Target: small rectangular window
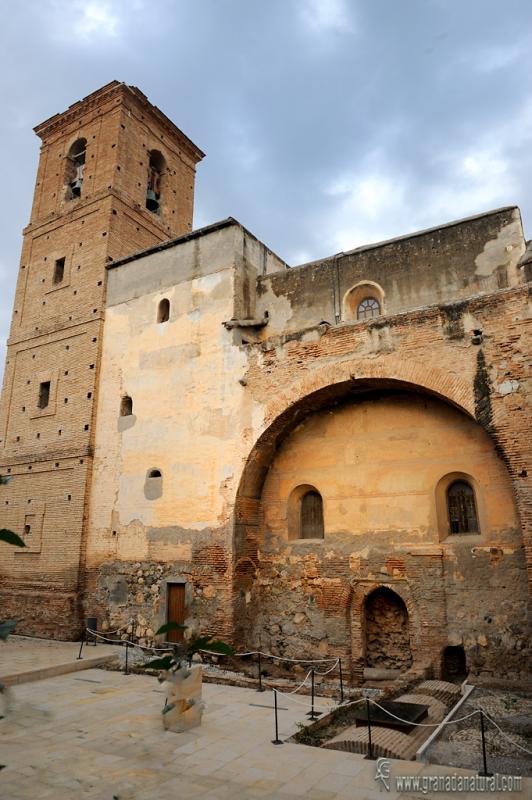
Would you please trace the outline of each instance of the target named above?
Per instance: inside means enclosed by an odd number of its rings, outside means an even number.
[[[53,283],[54,285],[58,284],[62,282],[64,278],[65,257],[58,259],[55,262],[53,277]]]
[[[40,383],[38,403],[38,407],[42,409],[46,408],[48,406],[50,397],[50,381]]]

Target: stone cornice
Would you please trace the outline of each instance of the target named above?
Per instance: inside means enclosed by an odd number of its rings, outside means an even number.
[[[137,88],[118,81],[113,81],[70,106],[65,112],[56,114],[35,127],[34,131],[43,141],[61,129],[79,120],[88,113],[93,112],[113,100],[119,98],[135,102],[141,110],[154,117],[171,138],[178,141],[180,146],[185,149],[195,162],[200,161],[205,155],[168,117],[155,106],[149,102],[148,98]]]

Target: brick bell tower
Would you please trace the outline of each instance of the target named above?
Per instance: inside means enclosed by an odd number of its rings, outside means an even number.
[[[0,490],[0,526],[14,530],[25,539],[26,549],[0,544],[0,605],[2,617],[20,620],[16,632],[69,639],[80,634],[85,529],[89,496],[105,297],[106,263],[192,230],[195,167],[204,154],[136,88],[114,81],[34,128],[42,143],[30,223],[25,229],[0,408],[0,474],[13,476],[9,484]]]

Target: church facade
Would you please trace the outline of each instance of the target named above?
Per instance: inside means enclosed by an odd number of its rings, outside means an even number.
[[[115,81],[36,128],[43,141],[31,220],[26,228],[2,394],[0,472],[13,478],[2,490],[2,525],[22,534],[28,546],[22,550],[2,546],[0,600],[4,614],[19,618],[19,632],[63,638],[78,637],[86,617],[96,617],[101,630],[121,628],[148,645],[159,625],[171,619],[242,645],[292,657],[341,656],[349,662],[353,683],[372,670],[445,672],[460,666],[476,674],[520,680],[530,664],[529,588],[532,577],[532,518],[528,464],[530,453],[530,258],[517,207],[509,207],[291,268],[233,218],[192,230],[194,168],[204,154],[136,89]]]

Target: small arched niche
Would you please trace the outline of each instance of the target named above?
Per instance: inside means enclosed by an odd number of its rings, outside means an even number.
[[[162,496],[163,486],[163,480],[162,471],[158,468],[150,468],[147,472],[145,481],[144,492],[146,499],[151,500],[157,499]]]
[[[479,486],[477,481],[470,475],[462,472],[453,472],[442,477],[436,487],[436,507],[439,533],[441,539],[457,535],[479,535],[482,530],[480,509],[481,510]]]
[[[293,540],[322,540],[324,536],[324,520],[322,496],[314,485],[304,484],[295,488],[291,493],[288,500],[287,517],[288,539]]]
[[[381,287],[377,283],[370,281],[363,281],[354,285],[345,293],[343,301],[343,319],[347,320],[364,321],[380,316],[384,313],[384,293]]]
[[[165,160],[162,154],[156,150],[151,150],[149,154],[148,173],[147,180],[146,201],[145,205],[148,210],[156,214],[160,213],[160,205],[163,192],[163,180],[165,173]]]
[[[157,323],[163,323],[168,321],[170,316],[170,302],[167,298],[163,298],[158,304],[157,315]]]
[[[365,619],[365,661],[367,667],[406,671],[412,664],[412,657],[410,645],[409,618],[407,609],[403,600],[397,593],[386,587],[378,587],[367,596],[364,607]]]
[[[66,158],[65,174],[66,194],[66,199],[71,200],[80,197],[82,193],[86,155],[86,150],[87,142],[85,138],[80,138],[71,145]]]
[[[441,672],[442,680],[452,682],[462,682],[466,677],[468,673],[466,661],[466,657],[463,645],[449,645],[443,651],[442,655]]]
[[[121,398],[120,409],[120,417],[127,417],[133,415],[133,402],[131,396],[126,395]]]

